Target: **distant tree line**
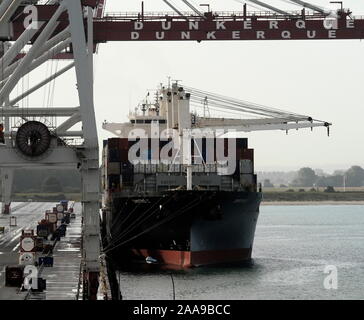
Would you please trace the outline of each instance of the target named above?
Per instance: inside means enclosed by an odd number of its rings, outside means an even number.
[[[278,186],[283,185],[288,186],[291,181],[296,177],[297,173],[297,171],[258,171],[257,173],[259,182],[262,182],[264,185],[264,181],[267,180],[266,183],[270,183],[276,185],[274,186]]]
[[[54,193],[58,192],[71,193],[77,193],[81,192],[81,177],[79,171],[75,169],[53,169],[49,170],[29,169],[19,169],[14,171],[14,179],[12,193]]]
[[[347,170],[337,171],[330,175],[325,173],[321,170],[313,170],[312,168],[306,167],[300,169],[292,175],[292,172],[286,173],[282,172],[278,173],[258,173],[258,179],[263,183],[263,187],[269,188],[270,187],[329,187],[327,186],[336,187],[343,187],[345,182],[345,187],[360,187],[364,186],[364,169],[361,167],[356,165]],[[279,174],[279,180],[275,176]],[[282,179],[286,180],[282,184]]]
[[[325,187],[329,186],[336,187],[342,187],[344,184],[348,187],[360,187],[364,186],[364,169],[359,166],[352,166],[351,168],[345,171],[340,172],[336,172],[331,175],[322,176],[318,176],[314,170],[308,167],[302,168],[297,172],[296,178],[292,181],[290,185],[294,187]]]

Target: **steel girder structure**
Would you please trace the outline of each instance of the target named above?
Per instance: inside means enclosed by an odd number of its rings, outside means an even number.
[[[2,70],[0,77],[0,116],[4,119],[5,127],[5,144],[0,144],[0,166],[4,180],[3,186],[7,189],[5,193],[9,199],[10,182],[14,168],[54,168],[71,167],[80,169],[82,178],[83,252],[83,289],[85,299],[96,299],[98,286],[100,248],[99,209],[99,150],[93,99],[93,17],[93,8],[84,5],[82,0],[64,0],[59,3],[47,21],[32,22],[17,38],[13,38],[13,24],[10,20],[11,16],[21,7],[22,1],[13,0],[0,3],[0,42],[5,48],[0,56],[0,63]],[[45,108],[27,108],[25,111],[15,105],[21,100],[28,96],[73,67],[75,67],[79,102],[79,107]],[[46,116],[67,118],[67,119],[50,133],[49,149],[40,156],[30,157],[21,153],[17,145],[17,136],[21,127],[15,132],[11,132],[9,122],[12,117],[21,118],[25,125],[30,122],[27,117]],[[17,97],[10,100],[10,95],[17,84],[23,77],[47,61],[56,57],[72,45],[72,52],[73,62],[50,77],[45,79]],[[84,139],[82,144],[68,146],[62,139],[70,136]],[[61,30],[57,29],[61,24],[59,20],[61,16],[67,17],[67,25]],[[82,124],[82,131],[69,131],[77,123]],[[19,54],[26,44],[30,46],[26,54]],[[11,46],[5,45],[7,40],[14,40]],[[87,33],[85,26],[87,20]]]
[[[105,0],[82,0],[95,8],[94,23],[94,43],[98,44],[113,41],[202,41],[231,40],[235,41],[244,40],[260,41],[265,40],[327,40],[350,39],[364,39],[364,20],[362,16],[352,16],[349,10],[338,10],[334,19],[323,12],[308,12],[304,9],[300,12],[282,12],[282,14],[272,11],[259,13],[246,11],[238,12],[205,12],[203,17],[194,13],[171,14],[167,12],[163,13],[154,13],[140,12],[123,14],[113,13],[103,15],[103,8]],[[40,21],[48,21],[57,9],[57,5],[36,5]],[[14,32],[11,38],[14,40],[20,36],[24,30],[23,24],[24,14],[16,11],[13,26]],[[58,28],[62,29],[68,20],[61,16],[59,20],[60,24]],[[62,56],[71,58],[72,54],[67,53]]]

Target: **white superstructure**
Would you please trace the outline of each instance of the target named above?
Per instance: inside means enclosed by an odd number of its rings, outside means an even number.
[[[309,116],[302,115],[230,98],[188,87],[180,86],[176,82],[170,86],[163,86],[156,91],[155,101],[151,102],[146,98],[135,111],[129,114],[129,122],[123,123],[112,123],[104,122],[102,128],[120,137],[128,137],[131,131],[135,129],[143,129],[150,134],[151,124],[158,124],[160,132],[166,129],[176,129],[181,134],[184,129],[210,129],[214,131],[224,131],[233,130],[237,132],[246,132],[270,130],[282,130],[287,131],[293,129],[297,129],[319,127],[324,127],[328,128],[331,124],[327,122],[316,120]],[[241,116],[236,118],[230,117],[219,116],[213,117],[209,116],[206,111],[211,109],[220,111],[220,113],[229,112]],[[190,111],[192,106],[200,105],[204,110],[203,115],[200,116],[195,112]]]

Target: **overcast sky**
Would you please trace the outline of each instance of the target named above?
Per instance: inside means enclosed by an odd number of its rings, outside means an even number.
[[[328,41],[306,40],[304,41],[208,42],[135,42],[109,43],[100,45],[98,54],[95,58],[95,102],[100,141],[112,135],[102,130],[101,125],[104,119],[110,122],[126,122],[129,109],[133,109],[145,95],[147,90],[155,88],[160,82],[166,82],[168,77],[183,80],[182,84],[208,91],[287,110],[333,123],[329,138],[325,128],[317,128],[312,132],[308,129],[290,132],[288,136],[282,131],[268,131],[248,134],[250,147],[255,149],[256,170],[289,170],[307,166],[324,169],[329,172],[335,169],[344,169],[353,164],[364,166],[364,43],[358,40],[332,40]],[[71,106],[77,104],[76,96],[72,96],[75,90],[73,71],[58,79],[55,86],[54,105]],[[106,12],[138,11],[140,7],[140,1],[107,0]],[[236,0],[210,0],[201,3],[211,3],[212,10],[239,10],[243,6]],[[145,11],[170,10],[161,0],[145,0]],[[348,0],[343,4],[352,10],[355,15],[364,15],[364,1]],[[43,102],[48,91],[42,91],[30,99],[30,104],[36,105]],[[269,3],[278,7],[289,10],[299,8],[290,5],[283,0],[269,1]],[[56,65],[49,65],[29,80],[38,82],[40,73],[46,73]],[[314,0],[311,2],[330,8],[329,1]],[[183,3],[179,0],[174,0],[173,3]],[[65,63],[59,62],[58,69]],[[191,2],[200,3],[196,0]]]

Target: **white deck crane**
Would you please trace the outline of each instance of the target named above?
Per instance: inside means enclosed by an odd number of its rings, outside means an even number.
[[[213,108],[220,112],[230,112],[234,113],[240,117],[240,119],[225,117],[198,117],[194,126],[201,128],[233,130],[240,132],[265,131],[270,130],[282,130],[286,131],[293,129],[297,129],[319,127],[329,127],[331,124],[325,121],[315,120],[311,117],[282,110],[268,107],[249,102],[243,101],[189,87],[184,88],[191,93],[191,104],[197,106],[202,100],[208,100],[209,108]]]
[[[235,134],[239,132],[248,132],[268,130],[283,130],[287,132],[292,129],[323,127],[329,128],[331,124],[327,122],[315,120],[311,117],[271,108],[215,94],[174,83],[171,87],[163,86],[158,90],[156,96],[161,98],[157,102],[160,109],[156,113],[153,103],[143,105],[143,114],[137,112],[129,114],[130,122],[124,123],[103,123],[103,129],[123,138],[135,137],[135,132],[143,132],[144,137],[153,137],[158,129],[160,136],[168,136],[174,139],[178,137],[178,149],[177,153],[186,167],[187,177],[187,190],[192,190],[192,176],[193,168],[191,150],[191,141],[207,135],[211,137],[218,137],[230,132]],[[221,112],[228,111],[233,111],[241,116],[241,118],[209,117],[201,117],[191,112],[191,107],[199,104],[202,108],[206,109],[206,100],[208,100],[209,109],[216,109]]]
[[[329,128],[332,124],[325,121],[315,120],[310,116],[298,114],[253,103],[231,98],[186,86],[181,87],[174,83],[169,90],[167,86],[158,91],[157,95],[163,97],[158,115],[151,112],[141,115],[137,112],[133,113],[129,116],[131,121],[126,123],[104,123],[102,128],[120,137],[127,137],[132,130],[136,128],[141,128],[150,132],[150,121],[155,120],[159,122],[159,130],[185,128],[191,129],[232,130],[239,132],[249,132],[258,131],[281,130],[285,131],[296,129],[319,127],[324,127]],[[216,117],[199,116],[191,112],[191,106],[199,107],[206,111],[206,104],[207,102],[210,110],[216,110],[220,115]],[[237,114],[239,117],[234,118],[230,116],[222,116],[225,112]]]

